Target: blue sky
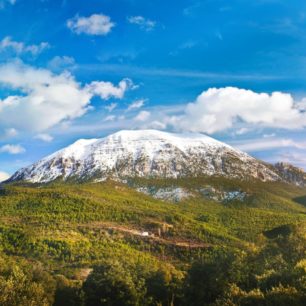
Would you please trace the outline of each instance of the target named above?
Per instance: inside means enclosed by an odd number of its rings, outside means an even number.
[[[0,0],[0,173],[10,173],[81,138],[101,137],[121,129],[154,128],[170,131],[190,131],[204,133],[233,145],[269,162],[287,161],[306,169],[306,89],[306,3],[295,0],[226,0],[178,0],[174,1],[146,0]]]

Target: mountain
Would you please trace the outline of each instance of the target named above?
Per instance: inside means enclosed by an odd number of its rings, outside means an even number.
[[[99,140],[81,140],[29,167],[17,172],[12,179],[45,182],[55,179],[80,178],[85,181],[49,184],[0,184],[0,239],[1,243],[0,262],[0,305],[21,305],[20,291],[25,296],[22,305],[101,305],[102,300],[109,305],[255,305],[254,291],[260,305],[305,305],[305,291],[301,283],[304,276],[306,213],[306,188],[273,180],[281,180],[280,171],[228,146],[203,135],[186,134],[182,135],[148,131],[131,132],[123,131]],[[169,174],[167,179],[141,179],[129,180],[127,185],[114,179],[93,183],[85,179],[100,180],[111,176],[119,179],[127,175],[158,175]],[[221,174],[217,176],[189,177],[199,167],[198,173]],[[241,178],[255,177],[272,181],[232,179],[235,175]],[[174,176],[189,176],[178,180]]]
[[[30,166],[17,171],[8,181],[26,181],[36,183],[44,183],[59,179],[103,180],[110,178],[123,179],[133,177],[172,178],[195,176],[222,176],[232,178],[255,178],[265,181],[280,180],[279,174],[262,162],[226,144],[205,135],[192,133],[178,134],[163,132],[155,130],[124,130],[100,139],[82,139],[63,149],[51,155],[46,157]]]
[[[287,163],[280,162],[280,163],[275,164],[275,168],[280,176],[281,176],[283,180],[288,181],[295,184],[299,186],[306,186],[306,174],[304,170]]]

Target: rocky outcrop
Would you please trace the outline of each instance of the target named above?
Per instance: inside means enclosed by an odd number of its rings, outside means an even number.
[[[294,166],[288,163],[276,163],[274,167],[281,178],[287,182],[292,183],[299,186],[306,186],[306,173],[304,170]]]

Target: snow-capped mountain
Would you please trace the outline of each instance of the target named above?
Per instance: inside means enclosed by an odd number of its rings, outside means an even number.
[[[70,178],[102,180],[109,178],[123,179],[131,177],[150,177],[173,178],[195,176],[210,176],[215,175],[241,179],[253,177],[264,181],[279,180],[279,175],[269,167],[245,153],[205,135],[192,133],[178,134],[163,132],[155,130],[123,130],[101,139],[79,140],[73,144],[51,155],[46,157],[32,165],[18,171],[11,177],[10,181],[16,181],[21,180],[39,183],[49,182],[58,179],[66,180]]]

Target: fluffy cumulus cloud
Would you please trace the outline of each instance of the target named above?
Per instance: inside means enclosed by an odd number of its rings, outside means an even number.
[[[8,173],[1,171],[0,172],[0,183],[8,179],[10,176]]]
[[[83,86],[75,80],[73,76],[66,72],[59,74],[55,74],[45,69],[34,68],[18,62],[0,66],[0,84],[13,90],[15,94],[6,97],[0,100],[0,129],[4,129],[13,128],[20,131],[26,130],[31,131],[41,132],[65,120],[70,120],[82,116],[89,108],[92,97],[96,95],[106,100],[111,97],[122,98],[125,92],[132,83],[130,80],[123,80],[119,83],[118,87],[109,82],[93,82]]]
[[[25,148],[20,145],[7,144],[0,147],[0,153],[4,153],[15,154],[13,155],[17,154],[20,154],[25,152]]]
[[[3,52],[10,52],[17,55],[26,54],[30,54],[34,56],[36,56],[42,52],[50,47],[49,43],[45,42],[41,42],[40,44],[34,45],[36,44],[31,45],[27,45],[23,42],[14,41],[11,37],[7,36],[0,41],[0,51]]]
[[[182,116],[175,116],[168,118],[168,122],[179,129],[200,132],[213,133],[226,130],[234,127],[236,122],[240,122],[255,126],[290,129],[296,129],[306,127],[306,113],[301,110],[300,103],[296,103],[291,95],[279,92],[273,92],[271,95],[266,93],[257,93],[250,90],[241,89],[233,87],[227,87],[225,88],[211,88],[199,95],[195,102],[188,104]]]
[[[9,96],[0,101],[0,126],[10,126],[22,130],[32,130],[37,131],[46,129],[65,119],[72,119],[83,115],[86,111],[90,101],[91,94],[81,88],[81,87],[70,74],[66,73],[55,75],[49,71],[44,69],[38,69],[20,64],[7,64],[0,67],[0,83],[1,83],[13,89],[20,91],[20,95],[15,95]]]
[[[86,86],[88,92],[92,93],[94,95],[102,97],[100,98],[106,100],[107,100],[112,97],[115,98],[122,99],[125,93],[128,89],[133,87],[133,82],[129,79],[125,79],[121,81],[120,81],[118,85],[119,86],[114,86],[111,82],[97,81],[95,81]]]
[[[98,35],[102,36],[106,35],[111,32],[112,28],[116,25],[112,22],[110,17],[103,14],[94,14],[88,17],[86,17],[78,16],[78,15],[73,18],[68,20],[67,23],[67,27],[72,31],[77,34],[81,34],[83,33],[89,35]]]
[[[131,16],[127,18],[127,20],[130,24],[134,24],[139,26],[142,30],[148,31],[152,31],[155,27],[156,26],[156,22],[145,18],[142,16]]]

